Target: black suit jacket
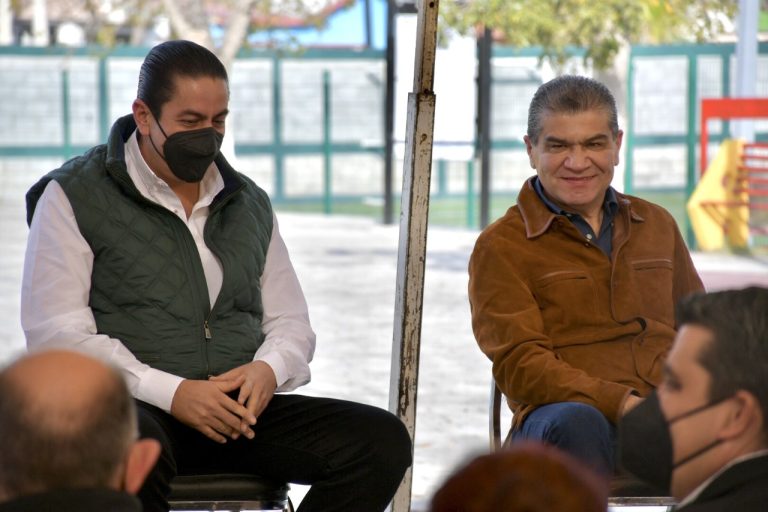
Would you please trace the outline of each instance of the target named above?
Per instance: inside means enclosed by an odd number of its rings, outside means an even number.
[[[704,490],[694,501],[687,505],[674,510],[681,512],[764,512],[768,511],[768,455],[744,461],[732,466],[708,485]]]
[[[84,489],[80,490],[58,490],[39,494],[22,496],[0,504],[0,512],[141,512],[142,508],[139,500],[134,496],[116,491],[104,489]]]

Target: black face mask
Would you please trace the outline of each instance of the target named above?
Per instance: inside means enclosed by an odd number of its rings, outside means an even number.
[[[218,155],[223,139],[223,135],[211,127],[194,130],[176,132],[168,137],[158,120],[158,125],[161,131],[166,137],[163,147],[163,154],[158,150],[150,136],[150,140],[154,148],[166,162],[174,175],[185,182],[194,183],[201,181],[208,168]]]
[[[663,415],[655,390],[641,403],[624,416],[620,421],[618,427],[618,442],[619,462],[621,466],[665,495],[669,495],[674,470],[720,444],[722,440],[717,439],[689,455],[678,461],[673,461],[673,450],[670,426],[676,422],[717,405],[725,399],[705,404],[668,420]]]

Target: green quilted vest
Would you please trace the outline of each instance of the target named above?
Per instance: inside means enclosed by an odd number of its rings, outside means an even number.
[[[203,379],[251,361],[264,338],[262,330],[263,309],[260,284],[272,231],[272,210],[267,194],[246,177],[234,171],[220,155],[216,162],[226,186],[214,199],[204,231],[205,242],[223,265],[223,281],[221,290],[214,306],[209,305],[207,286],[199,254],[189,230],[176,215],[142,197],[128,176],[124,158],[124,143],[135,129],[132,116],[125,116],[113,125],[107,145],[98,146],[42,178],[27,194],[27,215],[30,222],[36,203],[51,178],[61,185],[71,203],[80,231],[91,248],[94,258],[89,305],[95,317],[98,332],[120,340],[141,361],[152,367],[186,378]]]

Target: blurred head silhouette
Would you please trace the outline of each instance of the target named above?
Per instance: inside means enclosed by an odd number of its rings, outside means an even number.
[[[606,512],[608,492],[605,482],[577,461],[554,447],[532,442],[513,444],[509,449],[477,457],[454,473],[433,496],[430,512]]]
[[[159,456],[160,447],[156,440],[138,440],[138,429],[134,402],[120,373],[95,359],[73,351],[52,350],[38,352],[22,357],[0,372],[0,501],[57,489],[109,488],[135,494]]]

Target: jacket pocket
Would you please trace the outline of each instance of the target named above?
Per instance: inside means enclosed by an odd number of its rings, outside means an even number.
[[[641,315],[659,321],[668,325],[674,325],[673,270],[672,259],[664,258],[635,259],[629,263],[632,270],[633,284],[632,289],[640,301]]]
[[[668,269],[671,273],[673,266],[672,261],[667,258],[656,258],[654,259],[649,259],[635,260],[631,262],[631,265],[634,270],[640,271],[647,270],[651,271],[661,269]]]
[[[579,270],[562,270],[552,272],[536,277],[533,282],[534,291],[544,323],[545,332],[556,339],[558,332],[566,331],[574,325],[582,325],[595,319],[597,310],[596,304],[597,298],[593,279],[587,272]]]

